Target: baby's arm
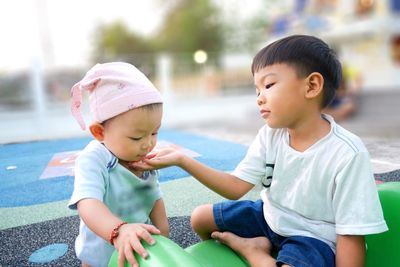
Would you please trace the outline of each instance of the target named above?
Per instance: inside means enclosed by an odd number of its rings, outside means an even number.
[[[336,267],[363,267],[365,259],[365,242],[363,236],[349,235],[337,235],[336,258]]]
[[[156,201],[154,206],[150,214],[150,218],[152,222],[160,231],[163,236],[169,237],[169,226],[165,207],[164,202],[162,198],[161,198]]]
[[[241,197],[254,187],[254,185],[242,180],[235,176],[209,167],[173,148],[169,148],[158,151],[157,153],[150,156],[142,162],[132,163],[132,167],[144,170],[163,168],[174,165],[182,168],[203,184],[212,190],[224,197],[230,199],[237,199]]]
[[[140,242],[141,238],[150,244],[154,244],[154,240],[151,236],[151,234],[160,234],[160,231],[154,225],[141,224],[138,223],[134,224],[124,224],[119,229],[119,235],[113,239],[113,244],[119,253],[118,262],[118,266],[124,266],[125,257],[129,261],[132,266],[138,266],[132,252],[134,250],[143,257],[147,257],[147,253]],[[91,230],[99,236],[109,242],[110,235],[114,228],[122,222],[122,220],[111,213],[111,212],[104,203],[96,199],[87,198],[79,201],[77,205],[79,214],[82,219]]]

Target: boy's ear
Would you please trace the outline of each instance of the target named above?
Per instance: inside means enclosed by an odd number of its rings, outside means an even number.
[[[307,78],[307,82],[306,86],[307,86],[305,94],[305,97],[308,99],[314,98],[319,96],[322,92],[324,83],[324,79],[322,75],[321,74],[317,72],[312,72]]]
[[[90,125],[89,129],[94,138],[99,141],[103,141],[104,139],[104,126],[97,122]]]

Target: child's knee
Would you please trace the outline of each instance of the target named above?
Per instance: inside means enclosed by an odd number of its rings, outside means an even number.
[[[191,224],[193,229],[197,232],[201,232],[215,230],[212,228],[216,228],[214,220],[213,211],[213,206],[210,204],[205,204],[207,205],[202,205],[195,208],[192,213],[191,216]]]

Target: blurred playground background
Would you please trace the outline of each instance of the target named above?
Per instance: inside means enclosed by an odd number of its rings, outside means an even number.
[[[161,139],[181,146],[207,163],[228,171],[232,169],[244,154],[252,139],[263,124],[255,104],[255,92],[250,67],[253,56],[260,48],[277,39],[292,34],[310,34],[320,37],[334,47],[347,71],[347,88],[355,96],[353,113],[338,122],[360,136],[369,148],[377,180],[400,180],[400,0],[254,0],[250,1],[230,0],[116,0],[112,1],[98,0],[16,0],[0,2],[0,32],[2,39],[0,47],[0,179],[0,266],[28,266],[36,261],[46,266],[74,266],[78,264],[73,253],[73,240],[76,234],[78,220],[76,214],[67,210],[65,206],[73,182],[68,164],[63,175],[53,175],[51,167],[56,167],[57,157],[69,157],[88,142],[89,134],[81,130],[69,112],[69,91],[72,85],[81,78],[90,67],[99,62],[126,61],[138,66],[159,88],[165,99],[165,108]],[[168,201],[173,240],[184,246],[199,241],[190,231],[188,216],[193,207],[205,201],[213,202],[221,199],[177,170],[171,169],[164,173],[162,186]],[[33,254],[50,243],[54,253],[67,248],[68,252],[59,262],[45,257],[50,251]],[[88,105],[83,105],[84,116],[89,122]],[[249,197],[258,197],[256,192]]]
[[[400,97],[400,0],[290,0],[216,1],[212,0],[136,1],[119,0],[115,1],[79,1],[17,0],[0,3],[0,32],[3,40],[0,49],[0,116],[2,123],[0,134],[0,143],[5,143],[76,136],[82,134],[69,115],[69,89],[94,63],[119,60],[131,62],[145,72],[158,87],[166,99],[165,126],[180,127],[198,126],[201,122],[222,119],[227,123],[233,123],[249,113],[253,114],[257,129],[263,122],[255,115],[256,108],[253,104],[254,88],[250,71],[251,60],[256,51],[273,40],[291,34],[311,34],[322,38],[335,48],[348,72],[349,87],[358,92],[356,113],[364,116],[350,125],[351,130],[363,135],[382,135],[391,138],[400,136],[397,104]],[[362,127],[366,122],[369,126],[376,125],[366,130]]]

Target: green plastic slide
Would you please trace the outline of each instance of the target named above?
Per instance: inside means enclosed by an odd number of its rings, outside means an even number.
[[[171,240],[159,235],[153,235],[156,240],[156,244],[151,246],[146,243],[142,243],[150,256],[145,260],[136,254],[135,255],[140,267],[239,267],[249,267],[248,263],[228,247],[216,241],[212,240],[203,241],[185,249],[183,249]],[[366,260],[366,267],[386,266],[400,266],[400,182],[388,182],[378,186],[379,195],[385,218],[389,231],[379,234],[366,236],[367,255]],[[114,252],[109,262],[109,267],[118,267],[117,261],[118,253]],[[125,267],[129,266],[128,262],[125,262]]]
[[[400,182],[388,182],[379,185],[378,188],[379,196],[383,211],[385,220],[388,225],[389,231],[383,233],[365,236],[367,248],[366,267],[387,266],[400,266]]]
[[[185,250],[168,238],[158,235],[153,235],[156,241],[155,245],[151,246],[144,242],[142,244],[149,254],[149,258],[143,259],[135,253],[135,257],[138,262],[140,267],[233,267],[247,267],[249,266],[244,260],[228,247],[216,241],[212,240],[203,241],[185,249]],[[118,254],[114,252],[109,262],[109,267],[118,267]],[[125,267],[130,266],[126,260]]]

